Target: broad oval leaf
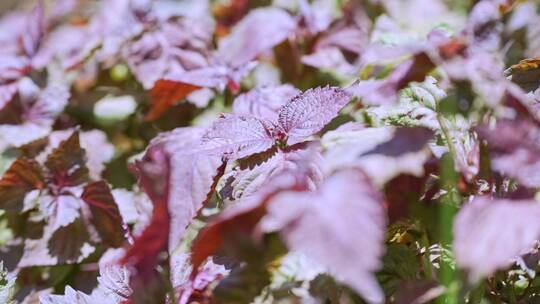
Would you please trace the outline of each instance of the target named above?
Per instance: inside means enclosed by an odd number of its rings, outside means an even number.
[[[79,131],[74,131],[69,138],[61,142],[48,156],[44,165],[48,169],[48,173],[51,177],[53,183],[59,187],[74,186],[85,182],[88,178],[88,169],[86,166],[86,153],[81,147],[79,137]]]
[[[170,174],[168,179],[169,191],[168,206],[171,218],[171,227],[169,241],[169,247],[171,251],[176,248],[185,230],[214,191],[218,179],[223,174],[224,164],[222,157],[223,153],[221,147],[213,142],[206,145],[201,137],[211,132],[203,128],[190,127],[186,128],[178,128],[159,137],[151,143],[151,149],[163,149],[170,158]]]
[[[403,173],[420,177],[424,172],[424,164],[429,158],[431,154],[427,144],[433,138],[433,132],[428,129],[419,127],[413,128],[396,128],[392,127],[364,128],[354,124],[348,124],[325,134],[321,142],[326,149],[324,155],[325,159],[324,163],[326,172],[331,172],[340,169],[354,167],[362,169],[373,181],[378,186],[382,186],[391,179]]]
[[[219,45],[218,54],[229,64],[233,66],[238,67],[254,59],[258,55],[272,48],[287,38],[296,27],[296,23],[292,16],[285,11],[281,9],[273,7],[257,8],[249,12],[232,30],[231,34],[220,41]]]
[[[203,137],[203,143],[206,149],[217,155],[223,155],[229,160],[233,160],[245,157],[257,153],[263,152],[271,148],[274,143],[273,134],[273,127],[270,122],[250,116],[246,116],[228,115],[216,121]]]
[[[476,128],[480,139],[486,140],[491,153],[491,166],[493,170],[515,179],[521,184],[528,187],[534,188],[540,186],[540,177],[538,169],[540,165],[539,152],[540,154],[540,128],[536,123],[526,119],[522,118],[514,120],[499,120],[493,129],[490,125],[482,125]]]
[[[142,161],[137,164],[140,185],[149,196],[153,204],[153,210],[150,222],[141,235],[136,238],[132,246],[127,249],[120,263],[126,265],[133,266],[142,278],[151,277],[160,253],[166,250],[168,245],[171,217],[168,209],[168,205],[170,186],[169,180],[171,175],[170,162],[169,156],[161,149],[155,148],[151,148],[147,153]]]
[[[287,84],[283,84],[285,85],[262,87],[256,88],[246,93],[240,95],[234,100],[233,107],[233,113],[237,115],[254,116],[261,119],[267,119],[271,121],[277,121],[279,109],[287,103],[292,98],[300,93],[300,91],[292,86]]]
[[[531,249],[540,236],[540,226],[537,221],[540,216],[540,204],[533,200],[526,200],[514,201],[502,199],[492,199],[488,197],[479,197],[462,207],[454,221],[454,241],[453,246],[457,265],[462,268],[468,270],[468,278],[472,283],[476,283],[482,278],[492,274],[497,270],[507,268],[513,263],[513,259]]]
[[[292,147],[278,151],[273,155],[262,163],[238,171],[232,177],[231,188],[231,199],[236,200],[253,195],[278,175],[288,171],[302,172],[301,174],[305,176],[306,187],[310,190],[315,190],[323,178],[322,169],[322,156],[317,145],[312,145],[298,144]]]
[[[350,100],[350,95],[340,88],[334,87],[318,88],[310,89],[290,100],[279,112],[278,119],[280,130],[287,139],[287,144],[290,145],[303,141],[308,137],[315,134],[324,128],[324,126],[337,116],[339,112]]]
[[[382,197],[374,188],[360,170],[344,170],[333,175],[323,182],[319,191],[313,192],[283,192],[275,196],[268,206],[268,214],[263,220],[263,226],[266,231],[279,231],[282,238],[290,249],[301,252],[314,261],[328,268],[335,277],[355,289],[368,303],[383,303],[384,295],[376,280],[374,274],[382,265],[381,260],[384,250],[384,241],[387,221]]]
[[[112,247],[118,247],[122,246],[125,240],[125,231],[119,210],[109,187],[105,181],[98,181],[86,185],[81,197],[83,201],[89,205],[92,215],[91,219],[92,223],[97,230],[103,242]]]
[[[382,105],[394,103],[398,101],[398,91],[406,87],[411,82],[422,82],[430,71],[435,67],[434,63],[426,53],[422,52],[415,54],[413,58],[398,65],[387,78],[379,80],[371,80],[359,81],[347,88],[347,91],[353,95],[360,98],[363,103],[371,105]]]
[[[41,189],[45,187],[45,182],[39,164],[34,160],[23,157],[16,160],[4,174],[0,182],[0,209],[19,211],[23,209],[23,202],[26,194],[34,189]]]

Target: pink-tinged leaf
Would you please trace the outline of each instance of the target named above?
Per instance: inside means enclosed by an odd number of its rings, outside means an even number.
[[[347,91],[353,95],[360,98],[363,103],[371,105],[378,105],[391,104],[397,102],[398,98],[397,92],[405,87],[411,82],[422,82],[426,76],[435,66],[433,62],[427,54],[422,52],[417,54],[411,59],[404,62],[398,65],[387,78],[379,80],[371,80],[359,81],[347,88]]]
[[[211,261],[207,261],[199,270],[196,277],[191,279],[189,276],[192,270],[188,254],[182,253],[176,253],[171,258],[171,283],[177,294],[178,304],[187,304],[205,297],[205,291],[211,284],[220,280],[230,272],[223,267],[225,266],[215,264]]]
[[[4,150],[8,148],[12,148],[14,147],[19,148],[36,140],[46,137],[50,132],[51,128],[48,126],[44,126],[32,123],[24,123],[20,125],[0,125],[0,150]]]
[[[230,195],[233,200],[248,197],[256,193],[270,181],[281,173],[289,171],[300,172],[305,175],[305,179],[306,187],[310,190],[315,190],[322,179],[322,157],[320,153],[319,148],[313,145],[298,144],[292,147],[278,151],[268,159],[262,163],[242,170],[238,170],[232,177],[232,181],[230,185],[231,189]],[[243,163],[249,166],[249,163]]]
[[[480,50],[485,50],[494,51],[499,50],[502,30],[499,25],[504,12],[504,7],[507,2],[505,1],[479,1],[472,8],[468,18],[465,30],[465,34],[472,48]]]
[[[287,38],[296,27],[296,23],[293,17],[283,10],[271,7],[268,7],[251,10],[233,29],[229,36],[222,39],[219,44],[218,54],[226,63],[235,67],[239,67],[254,59],[259,55],[271,49]]]
[[[343,25],[333,28],[325,35],[318,40],[315,46],[316,50],[335,47],[357,54],[359,54],[368,43],[368,36],[366,30],[359,27],[359,26],[355,24],[353,25]]]
[[[280,131],[284,133],[277,136],[287,137],[287,144],[291,145],[305,140],[310,136],[314,135],[321,130],[333,119],[337,116],[339,112],[350,100],[350,95],[341,89],[334,87],[318,88],[310,89],[292,99],[279,111],[278,120]]]
[[[480,51],[473,52],[469,50],[466,56],[458,56],[445,62],[442,67],[452,81],[458,82],[465,81],[471,85],[473,92],[477,94],[488,106],[494,107],[502,103],[509,93],[512,94],[515,92],[514,84],[503,75],[504,65],[503,57],[495,53]]]
[[[34,104],[23,115],[23,120],[30,122],[47,125],[52,125],[57,116],[63,111],[68,102],[70,96],[68,88],[63,86],[50,86],[42,91]]]
[[[350,125],[345,125],[337,130],[326,133],[322,140],[323,146],[326,150],[324,157],[325,172],[330,172],[340,169],[354,167],[362,169],[373,181],[378,186],[382,186],[391,179],[401,174],[408,174],[420,177],[424,172],[424,164],[432,154],[427,145],[433,137],[433,132],[425,128],[397,128],[391,127],[369,128],[354,128]]]
[[[316,51],[311,54],[302,56],[301,60],[303,64],[323,70],[327,70],[332,71],[348,76],[355,76],[357,73],[357,68],[348,62],[344,55],[338,48],[332,47],[326,47]]]
[[[262,87],[257,88],[240,95],[234,100],[233,107],[233,113],[237,115],[252,116],[262,119],[267,119],[271,121],[277,121],[279,109],[287,103],[287,101],[300,93],[300,91],[292,86],[287,84],[283,84],[285,85]]]
[[[143,34],[141,38],[125,46],[123,50],[123,56],[126,60],[129,66],[131,71],[145,89],[149,89],[153,87],[156,81],[164,76],[167,70],[173,63],[169,58],[170,54],[169,46],[163,40],[159,32],[149,32],[144,34]]]
[[[0,180],[0,208],[6,210],[23,210],[23,201],[26,194],[27,193],[34,189],[41,189],[45,187],[45,182],[42,175],[41,169],[37,163],[34,160],[23,157],[16,160],[4,174]]]
[[[384,299],[383,293],[374,275],[381,265],[381,259],[384,252],[384,242],[387,220],[382,197],[373,187],[360,170],[345,170],[335,174],[322,183],[321,188],[316,192],[283,192],[275,196],[268,206],[268,214],[263,220],[263,229],[270,231],[278,231],[286,244],[291,250],[299,251],[314,261],[328,268],[336,278],[350,286],[364,298],[368,303],[382,303]]]
[[[43,304],[89,304],[96,303],[94,299],[90,296],[82,292],[74,290],[71,286],[66,286],[64,295],[45,295],[40,297],[40,303]],[[101,302],[104,304],[117,304],[112,302]]]
[[[78,0],[59,0],[54,3],[54,4],[49,13],[49,19],[53,21],[57,21],[63,17],[71,13],[76,9],[78,4]]]
[[[310,3],[306,0],[299,0],[299,12],[302,18],[302,20],[310,34],[314,35],[320,32],[326,31],[328,29],[334,18],[335,3],[331,1],[325,0],[315,0]]]
[[[10,54],[0,54],[0,83],[4,84],[10,82],[15,81],[19,79],[25,75],[30,71],[30,63],[27,57],[23,56],[19,56]]]
[[[173,71],[167,74],[164,78],[164,80],[188,84],[200,87],[212,88],[222,92],[227,86],[235,93],[231,88],[231,86],[239,86],[240,81],[256,66],[256,62],[250,62],[238,67],[234,67],[229,65],[217,63],[208,66],[186,71]]]
[[[217,120],[203,137],[203,144],[205,148],[215,155],[223,155],[229,160],[235,160],[257,153],[263,152],[271,148],[274,143],[274,139],[272,135],[273,127],[270,122],[250,116],[244,116],[228,115]]]
[[[169,204],[169,208],[171,215],[171,231],[169,239],[169,248],[171,251],[176,249],[186,229],[191,222],[197,215],[199,211],[207,202],[214,190],[218,179],[223,173],[223,162],[220,156],[200,155],[195,154],[189,155],[172,156],[172,158],[175,164],[172,168],[172,173],[170,181],[171,185],[171,190]]]
[[[112,190],[112,194],[117,204],[124,223],[129,224],[134,224],[130,232],[137,237],[140,234],[150,221],[152,210],[152,203],[144,192],[140,191],[130,191],[118,188]]]
[[[98,181],[86,185],[81,197],[83,201],[89,205],[92,214],[91,221],[98,232],[102,241],[109,246],[114,247],[119,247],[123,245],[125,240],[125,231],[120,213],[109,187],[105,181]]]
[[[525,200],[515,201],[500,199],[491,199],[487,197],[479,197],[462,207],[456,217],[454,223],[454,242],[453,246],[457,265],[461,268],[468,270],[469,280],[473,283],[493,273],[497,270],[507,268],[514,262],[511,260],[531,249],[540,235],[540,227],[537,220],[540,216],[540,204],[533,200]]]
[[[171,131],[159,133],[150,143],[148,147],[154,147],[161,146],[171,153],[184,154],[192,154],[201,149],[201,139],[207,131],[207,128],[190,126],[191,127],[183,127],[177,128]]]
[[[45,30],[45,5],[43,0],[39,0],[36,6],[29,14],[27,18],[27,23],[26,30],[23,34],[21,38],[22,46],[26,55],[30,57],[34,56],[37,52],[40,46]]]
[[[201,138],[206,132],[204,128],[188,127],[186,128],[179,128],[158,137],[150,143],[151,149],[164,149],[171,159],[170,175],[168,179],[169,189],[168,207],[171,218],[171,227],[169,239],[169,250],[172,251],[176,249],[187,227],[207,201],[213,192],[218,179],[223,174],[224,164],[220,150],[211,149],[203,144]]]
[[[81,217],[80,209],[83,202],[77,197],[70,194],[64,194],[66,195],[53,196],[45,195],[39,198],[40,209],[47,218],[53,232],[59,229],[59,228],[68,226]]]
[[[221,157],[202,154],[198,155],[195,153],[191,155],[181,155],[172,157],[175,164],[171,169],[171,190],[169,202],[169,208],[171,215],[171,229],[169,239],[169,250],[171,251],[176,249],[186,229],[191,222],[197,215],[199,211],[207,202],[214,190],[218,179],[223,173],[223,162]]]
[[[521,184],[525,186],[535,188],[540,186],[540,160],[539,155],[540,147],[539,143],[540,137],[540,128],[536,123],[526,119],[522,118],[516,120],[499,120],[494,128],[487,125],[482,125],[476,129],[480,139],[486,140],[491,153],[491,163],[492,169],[515,179]]]
[[[61,66],[65,70],[70,70],[82,66],[85,60],[91,56],[93,51],[97,49],[101,42],[101,38],[97,32],[92,29],[86,24],[64,24],[48,34],[45,38],[38,52],[32,59],[32,64],[35,69],[40,69],[45,67],[53,58],[58,60]]]
[[[91,295],[102,295],[102,297],[109,299],[114,299],[114,303],[122,303],[122,301],[127,301],[133,292],[129,284],[130,280],[130,272],[127,268],[118,264],[118,263],[124,254],[124,249],[108,249],[99,260],[99,275],[97,279],[99,283],[97,289]]]
[[[216,217],[202,230],[201,230],[192,244],[192,253],[191,257],[193,266],[193,271],[191,277],[195,277],[199,268],[209,257],[213,255],[228,242],[235,240],[239,236],[251,238],[255,232],[255,228],[266,213],[267,205],[276,194],[283,190],[306,190],[305,177],[302,173],[294,172],[284,172],[267,183],[266,186],[256,193],[239,201],[222,212]]]

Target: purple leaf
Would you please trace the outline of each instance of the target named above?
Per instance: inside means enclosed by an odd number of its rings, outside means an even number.
[[[88,295],[87,295],[82,292],[74,290],[71,286],[66,286],[64,295],[45,295],[40,297],[40,303],[43,304],[88,304],[95,303],[95,299],[93,299]],[[104,304],[115,304],[117,303],[111,302],[101,302]]]
[[[333,1],[323,0],[315,0],[310,3],[306,0],[299,0],[299,12],[305,24],[306,29],[313,35],[317,34],[317,33],[326,31],[328,29],[334,18],[335,3]]]
[[[171,53],[170,47],[159,33],[151,32],[145,34],[138,40],[126,46],[123,50],[123,56],[126,60],[132,72],[145,89],[149,89],[152,88],[157,80],[163,78],[166,72],[174,63],[170,58],[171,56],[170,51]]]
[[[263,152],[271,148],[274,143],[272,135],[273,127],[270,122],[253,117],[245,116],[228,115],[216,121],[203,137],[203,143],[206,149],[213,151],[218,155],[224,155],[228,160],[233,160],[245,157],[257,153]]]
[[[538,143],[540,139],[540,128],[536,123],[526,119],[522,118],[518,120],[499,120],[494,129],[487,125],[482,125],[476,129],[480,138],[487,141],[491,154],[491,163],[492,169],[510,177],[514,178],[522,185],[534,188],[540,186],[540,175],[538,174],[540,166],[540,161],[539,156],[540,146]]]
[[[256,58],[260,54],[270,50],[288,37],[296,27],[296,22],[286,11],[272,7],[253,9],[233,28],[230,35],[221,40],[219,44],[218,55],[228,64],[234,67],[239,67],[247,63]]]
[[[324,88],[318,88],[310,89],[290,100],[286,105],[282,107],[278,114],[278,121],[280,130],[287,139],[287,144],[290,145],[306,140],[309,136],[314,135],[319,131],[334,118],[338,115],[339,111],[350,101],[350,95],[341,89],[334,87],[326,87]]]
[[[235,98],[233,105],[233,113],[237,115],[246,116],[254,116],[260,119],[267,119],[271,121],[277,121],[279,109],[287,103],[287,101],[300,93],[300,91],[292,86],[287,84],[283,85],[263,87],[256,88]]]
[[[436,66],[427,54],[420,52],[411,59],[404,62],[398,65],[387,78],[379,80],[371,80],[359,81],[347,88],[347,91],[353,95],[360,98],[363,103],[371,105],[381,105],[395,103],[398,99],[398,91],[406,87],[411,82],[422,82],[427,74]]]
[[[30,70],[29,64],[30,64],[29,60],[24,56],[20,56],[12,54],[0,54],[0,84],[4,85],[10,82],[16,81],[28,73]]]
[[[286,245],[292,250],[301,252],[314,261],[326,267],[341,281],[352,287],[356,291],[369,303],[378,303],[383,302],[384,296],[373,273],[381,267],[381,259],[384,252],[384,242],[387,220],[382,198],[360,171],[354,170],[345,170],[335,174],[322,183],[321,188],[316,192],[282,192],[273,199],[268,206],[268,214],[263,220],[263,227],[268,231],[279,231]]]
[[[69,24],[60,26],[46,36],[44,41],[37,54],[33,59],[33,66],[36,68],[43,68],[54,58],[60,62],[62,68],[66,70],[73,69],[81,65],[84,61],[90,57],[93,51],[98,48],[101,40],[98,34],[86,25],[73,25]]]
[[[223,91],[228,86],[232,83],[237,86],[242,79],[255,65],[254,63],[247,63],[241,67],[235,68],[221,64],[216,64],[187,71],[172,71],[164,77],[164,80],[188,84],[200,87],[214,88],[219,91]]]
[[[369,128],[354,128],[352,123],[330,132],[326,133],[322,140],[322,145],[326,148],[325,159],[325,171],[330,172],[342,168],[356,167],[361,169],[373,180],[376,185],[381,186],[394,177],[404,173],[419,176],[424,173],[424,164],[431,154],[427,146],[428,141],[432,139],[434,132],[424,128],[395,128],[391,127]]]
[[[162,135],[151,143],[151,149],[162,149],[171,159],[170,175],[167,181],[169,187],[168,200],[168,208],[171,218],[171,229],[168,242],[170,251],[175,249],[181,239],[186,228],[204,205],[213,191],[217,180],[221,174],[223,162],[221,155],[210,154],[202,142],[201,136],[206,132],[203,128],[190,127],[186,128],[180,128]]]
[[[303,64],[317,68],[323,70],[328,70],[337,72],[346,76],[355,76],[357,72],[357,68],[349,63],[343,54],[338,48],[334,47],[326,47],[318,50],[311,54],[302,56],[301,60]]]
[[[299,144],[290,148],[278,151],[272,156],[260,164],[235,172],[230,186],[232,187],[231,194],[231,198],[235,200],[242,198],[248,197],[256,193],[264,187],[274,178],[287,171],[302,172],[306,179],[306,185],[309,190],[315,190],[323,178],[322,173],[322,157],[317,146],[312,145]]]
[[[288,171],[276,176],[257,192],[252,195],[246,197],[226,209],[217,216],[202,230],[201,230],[192,244],[192,253],[191,257],[193,266],[192,278],[196,275],[199,268],[207,258],[215,254],[218,250],[226,245],[226,242],[237,238],[252,238],[260,221],[266,213],[266,209],[272,198],[281,191],[286,190],[295,190],[297,191],[306,189],[305,176],[302,172],[292,172]]]
[[[83,202],[79,198],[69,194],[56,196],[56,197],[47,195],[40,197],[39,204],[40,202],[40,208],[42,212],[47,218],[53,232],[62,227],[66,227],[81,217],[80,209]]]
[[[37,52],[40,46],[42,38],[43,38],[45,29],[45,6],[43,0],[39,0],[36,6],[28,15],[26,31],[23,34],[21,39],[22,41],[22,45],[26,55],[29,57],[33,57]]]
[[[192,280],[189,276],[191,272],[191,267],[188,254],[182,253],[176,253],[171,258],[171,270],[172,276],[171,281],[172,285],[176,292],[179,304],[185,304],[190,303],[196,299],[200,301],[200,294],[204,294],[206,289],[212,284],[220,280],[230,272],[222,265],[218,265],[211,261],[207,261],[199,270],[196,276]]]
[[[133,291],[132,290],[129,284],[130,280],[130,271],[125,267],[118,264],[125,251],[124,249],[108,249],[99,260],[99,275],[97,279],[98,283],[97,291],[95,290],[92,294],[99,294],[108,299],[114,299],[114,303],[119,303],[128,300]]]
[[[320,49],[336,47],[356,54],[360,54],[367,43],[368,37],[366,30],[361,28],[358,24],[351,25],[343,25],[334,27],[327,33],[317,41],[315,48],[316,50]]]
[[[61,86],[49,86],[42,91],[37,99],[30,109],[23,114],[23,119],[30,122],[47,125],[52,125],[57,116],[63,111],[68,102],[70,95],[67,87]]]
[[[454,221],[454,251],[457,264],[468,271],[469,280],[473,283],[493,273],[497,270],[509,267],[512,263],[512,259],[531,249],[540,235],[540,228],[537,220],[540,215],[540,205],[534,200],[513,201],[501,199],[491,199],[487,197],[479,197],[462,207]]]

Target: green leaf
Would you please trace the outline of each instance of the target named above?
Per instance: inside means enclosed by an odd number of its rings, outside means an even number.
[[[417,278],[420,266],[420,263],[414,250],[406,245],[393,243],[388,245],[386,254],[383,258],[383,268],[376,274],[386,294],[391,295],[395,293],[399,284],[403,281],[413,280]]]

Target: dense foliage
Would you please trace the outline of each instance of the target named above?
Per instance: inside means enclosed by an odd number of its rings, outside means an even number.
[[[540,203],[537,198],[540,182],[540,2],[504,0],[237,0],[221,1],[199,0],[38,0],[31,7],[3,14],[0,24],[0,303],[84,304],[227,303],[540,303],[540,253]]]

